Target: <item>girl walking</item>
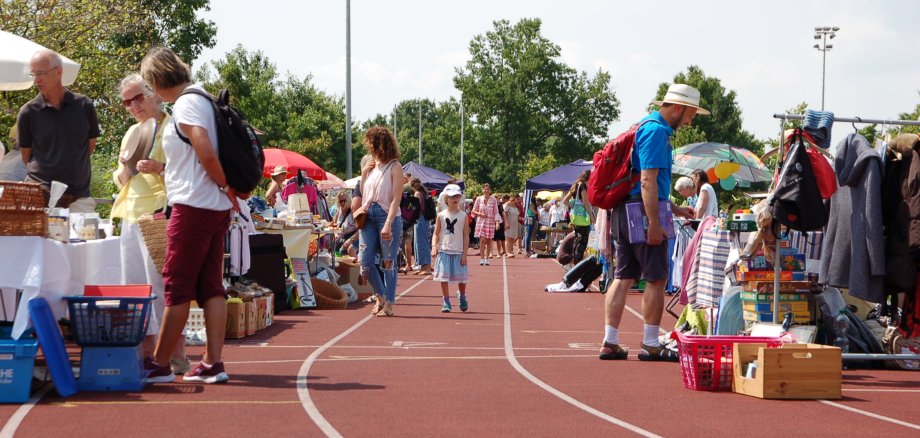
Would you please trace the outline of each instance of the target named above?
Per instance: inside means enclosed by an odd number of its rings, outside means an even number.
[[[480,265],[489,265],[489,259],[492,254],[492,241],[494,237],[497,225],[496,217],[500,218],[498,206],[498,202],[491,194],[491,186],[487,183],[482,186],[482,195],[476,198],[473,205],[472,214],[476,219],[475,236],[479,238]]]
[[[468,301],[466,295],[466,283],[468,278],[467,261],[467,251],[469,247],[469,224],[466,213],[460,209],[462,194],[456,186],[452,187],[448,186],[444,191],[447,204],[447,209],[439,213],[436,220],[431,252],[436,261],[433,280],[441,282],[441,287],[443,299],[442,312],[449,313],[452,309],[449,292],[449,283],[459,283],[458,299],[460,310],[464,312],[468,310]]]

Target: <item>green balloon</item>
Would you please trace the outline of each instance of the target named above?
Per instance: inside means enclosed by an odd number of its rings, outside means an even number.
[[[733,190],[737,185],[738,181],[732,176],[728,176],[727,178],[720,179],[720,186],[725,190]]]

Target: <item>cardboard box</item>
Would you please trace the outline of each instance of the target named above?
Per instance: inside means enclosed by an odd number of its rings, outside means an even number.
[[[807,294],[811,292],[812,284],[807,281],[780,281],[780,294]],[[753,281],[747,283],[743,290],[744,291],[756,292],[759,294],[772,294],[774,287],[774,281]]]
[[[773,322],[773,312],[769,311],[763,312],[758,312],[746,310],[743,310],[743,318],[745,321],[760,322]],[[810,324],[812,319],[810,312],[793,312],[793,322],[801,324]],[[780,312],[780,317],[779,319],[781,322],[786,312]]]
[[[797,252],[789,254],[781,254],[780,257],[782,270],[786,271],[801,272],[805,271],[806,263],[805,255]],[[747,271],[772,271],[774,268],[773,264],[763,255],[756,255],[747,259],[746,268]]]
[[[840,348],[814,344],[786,344],[779,348],[767,348],[765,344],[749,343],[736,343],[733,347],[733,392],[768,399],[841,399],[842,362]],[[752,378],[745,377],[748,365],[756,361],[756,370]]]
[[[254,302],[256,306],[256,331],[260,330],[265,329],[266,325],[267,297],[262,296],[257,298]]]
[[[358,294],[358,300],[363,300],[374,294],[373,288],[371,286],[367,281],[364,285],[359,285],[360,267],[356,265],[343,263],[339,263],[335,270],[340,276],[338,283],[339,285],[350,284]]]
[[[257,315],[257,304],[253,301],[244,302],[245,326],[245,332],[246,336],[252,335],[256,333],[257,321],[256,323]]]
[[[244,303],[232,303],[228,302],[227,307],[227,322],[225,338],[230,339],[238,339],[246,336],[245,306]]]
[[[742,291],[741,290],[740,295],[742,301],[770,302],[772,303],[774,299],[774,295],[771,293],[762,293]],[[780,293],[780,301],[805,302],[807,301],[810,294],[806,293]]]
[[[805,314],[810,312],[807,301],[780,301],[779,304],[780,313],[792,312],[796,314]],[[773,301],[743,301],[743,311],[760,312],[772,312],[773,308]]]
[[[758,230],[756,221],[754,221],[733,220],[727,222],[727,228],[729,231],[750,232],[755,232]]]

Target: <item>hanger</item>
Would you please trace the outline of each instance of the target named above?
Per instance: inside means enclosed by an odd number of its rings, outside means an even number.
[[[854,133],[858,133],[858,128],[857,128],[855,123],[858,122],[862,123],[861,118],[859,117],[855,117],[853,118],[857,121],[855,122],[851,122],[851,124],[854,130]]]

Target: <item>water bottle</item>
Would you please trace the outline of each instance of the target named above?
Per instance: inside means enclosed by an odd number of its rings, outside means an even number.
[[[834,325],[836,336],[834,340],[834,346],[840,348],[842,354],[848,353],[849,343],[847,334],[850,322],[845,308],[841,308],[835,320]],[[843,368],[846,368],[845,363]]]

